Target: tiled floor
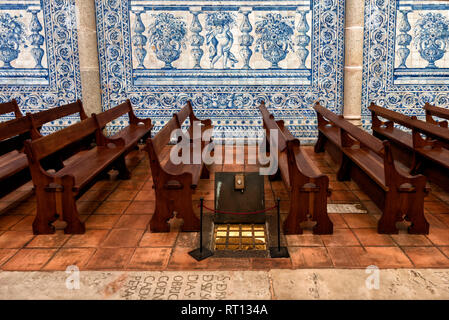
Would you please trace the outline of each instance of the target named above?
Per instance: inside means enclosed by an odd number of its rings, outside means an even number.
[[[179,231],[181,221],[174,219],[171,223],[172,229],[170,233],[152,233],[146,230],[154,210],[155,198],[152,188],[152,180],[146,154],[141,151],[135,151],[126,159],[132,171],[132,179],[128,181],[99,181],[76,203],[87,230],[84,235],[65,235],[61,229],[53,235],[33,235],[31,226],[35,213],[35,200],[32,196],[13,209],[9,209],[0,216],[0,270],[65,270],[68,265],[76,265],[82,270],[104,270],[115,269],[138,270],[262,270],[278,268],[364,268],[370,265],[376,265],[380,268],[449,268],[449,194],[431,184],[432,192],[425,202],[425,214],[431,226],[429,235],[409,235],[406,231],[406,224],[402,224],[399,235],[379,235],[376,231],[376,225],[381,213],[365,194],[358,189],[356,183],[336,181],[336,167],[325,154],[315,155],[311,147],[304,147],[323,172],[329,175],[333,191],[329,203],[358,203],[369,213],[329,213],[334,225],[334,235],[314,236],[309,229],[302,235],[287,236],[282,239],[288,246],[291,257],[283,259],[247,258],[222,258],[212,257],[199,263],[187,254],[198,245],[198,233],[184,233]],[[288,195],[281,181],[270,182],[266,178],[265,191],[267,207],[272,206],[277,197],[281,198],[281,212],[285,215],[288,209]],[[206,205],[213,207],[213,173],[210,181],[201,181],[195,196],[195,201],[204,196]],[[257,171],[257,166],[250,164],[213,166],[210,171]],[[9,206],[16,193],[0,200],[0,208]],[[26,192],[26,186],[15,193]],[[245,155],[246,163],[249,156]]]

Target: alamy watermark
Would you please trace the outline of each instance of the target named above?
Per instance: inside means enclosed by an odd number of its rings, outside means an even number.
[[[66,279],[65,284],[67,289],[70,290],[79,290],[80,288],[80,271],[78,267],[74,265],[72,265],[67,267],[65,273],[69,274],[69,275]]]
[[[378,267],[374,265],[370,265],[365,269],[365,273],[370,275],[366,278],[365,282],[366,288],[369,290],[379,290],[380,286],[380,271]]]

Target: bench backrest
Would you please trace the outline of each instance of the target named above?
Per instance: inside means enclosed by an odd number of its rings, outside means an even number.
[[[128,99],[123,103],[106,111],[100,113],[95,115],[94,117],[96,118],[98,125],[100,128],[104,128],[107,124],[125,114],[129,114],[132,112],[132,108],[131,101]]]
[[[344,148],[345,144],[343,140],[347,138],[344,132],[357,141],[362,145],[379,155],[382,156],[384,155],[384,145],[381,140],[378,139],[362,129],[345,120],[342,116],[337,115],[331,111],[323,107],[317,102],[314,107],[314,108],[318,115],[323,117],[328,120],[334,125],[342,130],[341,134],[342,144]]]
[[[148,144],[152,150],[152,154],[151,157],[155,157],[155,160],[159,161],[159,156],[163,151],[164,147],[170,142],[171,136],[173,131],[180,128],[177,119],[173,116],[162,129],[158,132],[154,138],[148,139]]]
[[[80,119],[83,120],[88,118],[84,110],[82,102],[78,99],[76,102],[49,109],[35,113],[26,113],[31,117],[34,127],[38,128],[45,124],[70,115],[74,114],[79,113]]]
[[[96,132],[97,126],[93,118],[88,118],[78,123],[74,124],[56,132],[32,141],[26,141],[25,144],[28,150],[30,147],[34,161],[38,161],[66,147],[71,144],[80,140]]]
[[[449,130],[436,125],[419,120],[415,117],[409,117],[400,113],[372,104],[369,108],[371,110],[373,117],[373,123],[377,121],[375,119],[378,115],[399,124],[403,126],[421,133],[433,138],[441,140],[445,142],[449,142]]]
[[[19,108],[17,101],[14,99],[12,100],[4,103],[0,103],[0,114],[14,113],[15,117],[18,118],[23,116]]]
[[[1,123],[0,124],[0,141],[8,139],[25,133],[31,131],[32,127],[31,121],[29,117],[21,117],[19,118],[14,119]]]
[[[270,130],[278,130],[278,140],[277,145],[279,152],[284,152],[287,147],[287,141],[295,137],[290,136],[289,139],[285,136],[285,129],[283,125],[283,121],[279,121],[277,122],[272,114],[270,114],[265,105],[263,100],[259,106],[259,109],[262,115],[265,130],[268,138],[270,134]]]
[[[442,108],[435,106],[431,105],[427,102],[424,107],[424,108],[426,115],[426,121],[435,124],[439,124],[445,127],[449,126],[448,125],[447,121],[442,122],[438,121],[435,121],[432,117],[432,116],[436,116],[444,119],[449,120],[449,109]]]

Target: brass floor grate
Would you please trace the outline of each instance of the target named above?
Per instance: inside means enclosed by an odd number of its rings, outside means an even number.
[[[214,232],[215,240],[215,250],[266,250],[266,233],[264,224],[216,224]]]

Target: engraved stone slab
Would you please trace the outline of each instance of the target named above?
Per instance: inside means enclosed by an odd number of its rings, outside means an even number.
[[[413,269],[379,270],[378,290],[374,287],[373,272],[369,273],[364,269],[353,270],[345,269],[304,270],[272,270],[271,275],[273,283],[274,298],[291,300],[308,299],[326,300],[331,299],[428,299],[449,299],[449,269]],[[368,289],[367,282],[371,284],[372,289]]]
[[[138,300],[222,300],[271,299],[268,272],[219,272],[215,271],[193,272],[114,272],[80,271],[79,289],[69,290],[66,285],[67,279],[73,279],[73,274],[68,274],[64,272],[0,272],[0,299],[115,299]]]

